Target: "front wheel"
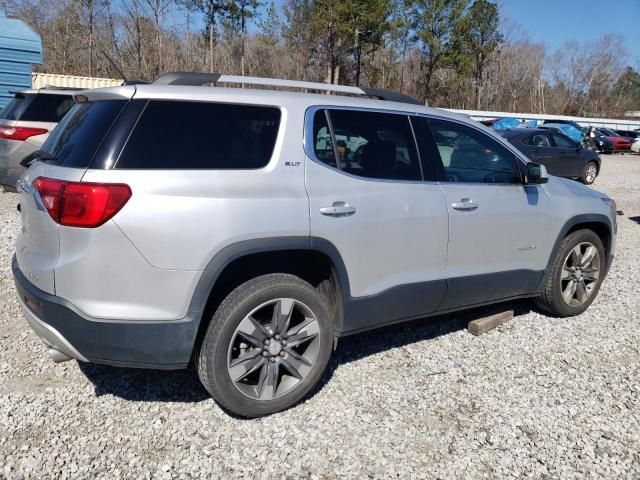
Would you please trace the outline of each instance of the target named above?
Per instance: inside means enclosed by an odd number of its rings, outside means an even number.
[[[584,312],[594,300],[602,283],[606,269],[605,251],[601,240],[595,232],[586,229],[574,232],[569,235],[561,242],[551,271],[548,276],[544,291],[536,301],[537,306],[546,313],[556,316],[565,317],[577,315]]]
[[[324,297],[308,283],[295,276],[286,274],[271,274],[252,279],[233,290],[218,308],[209,325],[200,349],[197,365],[200,380],[212,397],[227,410],[244,417],[254,417],[270,414],[290,407],[304,397],[317,383],[326,367],[332,351],[333,330]]]
[[[589,162],[584,168],[583,172],[580,178],[583,183],[587,185],[592,185],[595,180],[598,174],[598,168],[595,162]]]

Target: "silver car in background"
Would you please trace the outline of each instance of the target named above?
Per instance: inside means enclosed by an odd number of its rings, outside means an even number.
[[[16,183],[24,169],[20,164],[21,160],[41,147],[51,131],[69,110],[73,105],[73,94],[79,90],[56,87],[47,87],[42,89],[27,89],[15,93],[15,97],[0,111],[0,187],[10,191],[16,191]]]

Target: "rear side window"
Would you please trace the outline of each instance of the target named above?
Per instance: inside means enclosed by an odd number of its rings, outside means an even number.
[[[59,122],[64,116],[74,105],[73,99],[71,95],[37,93],[39,94],[16,94],[15,98],[10,102],[2,112],[0,118],[19,121]]]
[[[87,168],[103,139],[126,104],[127,100],[103,100],[105,101],[88,102],[75,105],[57,126],[53,130],[43,145],[41,149],[53,157],[50,162],[59,165],[69,167]]]
[[[258,169],[267,165],[273,153],[281,116],[280,109],[273,107],[212,103],[165,101],[150,100],[116,164],[118,169]]]
[[[366,178],[413,181],[422,179],[419,158],[408,116],[404,115],[352,110],[328,110],[333,132],[331,132],[324,111],[317,111],[314,121],[314,151],[318,160],[340,170]]]
[[[543,133],[539,133],[525,138],[522,141],[524,144],[537,147],[551,147],[547,136]]]

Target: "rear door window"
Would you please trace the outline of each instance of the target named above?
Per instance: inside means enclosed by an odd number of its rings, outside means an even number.
[[[324,111],[317,111],[314,121],[314,151],[318,160],[338,169],[357,176],[376,179],[417,181],[422,179],[419,157],[409,119],[407,115],[365,111],[337,110],[328,110],[333,132],[331,132],[326,120]],[[334,147],[332,140],[332,133],[335,143]]]
[[[267,166],[273,153],[281,117],[279,108],[271,107],[231,104],[150,100],[116,164],[118,169],[257,169]]]
[[[89,167],[96,151],[127,102],[127,100],[103,100],[105,101],[88,102],[75,105],[57,126],[53,130],[43,145],[41,149],[53,158],[49,162],[62,166],[84,168]]]
[[[14,98],[5,108],[2,112],[0,118],[8,120],[23,121],[32,121],[56,123],[60,121],[64,116],[74,105],[73,99],[71,95],[63,94],[48,94],[44,93],[32,94],[22,94],[18,93]]]

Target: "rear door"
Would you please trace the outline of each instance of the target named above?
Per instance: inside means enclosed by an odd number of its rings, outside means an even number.
[[[549,251],[550,202],[542,185],[523,185],[517,159],[513,153],[483,131],[459,122],[442,119],[429,119],[429,123],[436,145],[433,157],[441,169],[440,176],[449,214],[449,236],[446,269],[448,285],[447,294],[439,309],[446,310],[531,293],[537,286],[548,261],[545,252]]]
[[[434,311],[444,296],[446,285],[444,278],[447,241],[447,211],[443,193],[436,182],[425,181],[409,115],[398,113],[328,107],[308,110],[305,123],[306,183],[310,201],[310,236],[331,242],[340,254],[347,270],[350,286],[350,300],[345,307],[345,330],[356,330],[395,320],[419,316]]]
[[[42,148],[51,156],[51,160],[35,162],[28,168],[19,181],[18,185],[22,227],[16,242],[16,257],[21,271],[36,287],[48,293],[55,294],[54,273],[59,257],[59,229],[63,228],[56,223],[46,209],[42,198],[33,185],[35,178],[44,177],[72,181],[80,181],[105,136],[126,104],[127,100],[107,100],[76,105],[58,125]]]

